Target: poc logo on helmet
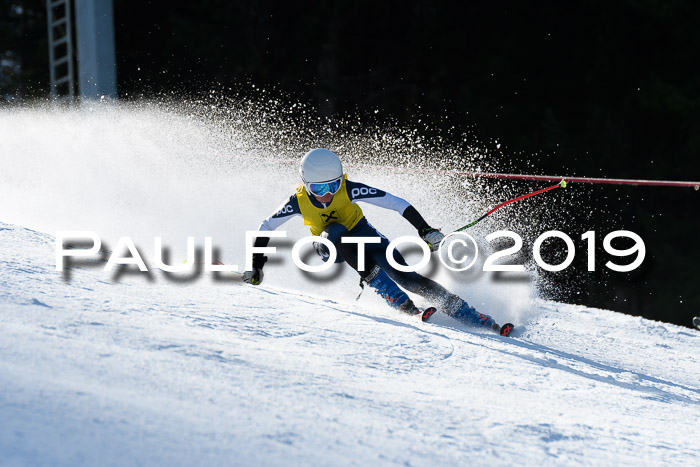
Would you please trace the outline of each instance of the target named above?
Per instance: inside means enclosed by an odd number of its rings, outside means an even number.
[[[360,187],[362,188],[354,188],[350,191],[353,197],[354,198],[361,195],[373,195],[377,194],[377,190],[374,188]]]
[[[291,213],[293,212],[293,208],[292,206],[288,204],[278,211],[276,215],[279,215]]]

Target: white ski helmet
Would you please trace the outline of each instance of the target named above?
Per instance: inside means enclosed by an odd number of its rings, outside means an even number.
[[[302,180],[308,192],[312,194],[311,184],[331,182],[343,178],[343,172],[342,165],[338,156],[334,153],[327,149],[319,148],[310,151],[302,158],[299,171]]]

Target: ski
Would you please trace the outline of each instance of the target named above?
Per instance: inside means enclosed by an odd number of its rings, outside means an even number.
[[[492,327],[493,330],[502,336],[509,337],[515,326],[511,323],[506,323],[501,326],[495,323],[494,323]],[[434,307],[428,307],[420,314],[422,322],[426,322],[436,313],[437,309]]]
[[[511,323],[505,323],[504,325],[500,327],[499,331],[499,335],[507,337],[510,336],[511,333],[515,326]]]
[[[421,319],[423,322],[427,322],[433,315],[437,310],[435,307],[429,307],[424,310],[421,315]]]
[[[491,327],[492,330],[502,336],[507,337],[512,333],[510,332],[514,329],[514,325],[511,323],[507,323],[502,326],[494,322]]]

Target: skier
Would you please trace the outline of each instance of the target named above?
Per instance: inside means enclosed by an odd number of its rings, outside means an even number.
[[[695,327],[699,330],[700,330],[700,316],[698,317],[694,317],[693,319],[693,323]]]
[[[398,212],[418,230],[418,234],[428,245],[431,251],[436,251],[445,236],[437,229],[432,228],[409,202],[392,194],[364,184],[348,180],[338,156],[329,150],[318,148],[310,151],[302,158],[299,170],[302,182],[291,196],[279,209],[260,224],[259,231],[270,231],[276,229],[295,216],[301,216],[313,235],[328,238],[335,246],[338,254],[336,262],[346,262],[361,275],[360,286],[367,284],[386,300],[389,305],[409,314],[417,314],[421,312],[403,290],[397,284],[409,291],[425,298],[453,318],[471,325],[480,325],[508,335],[513,325],[506,325],[502,328],[488,315],[479,313],[466,302],[434,281],[415,272],[401,272],[390,266],[385,255],[389,241],[368,222],[357,202],[361,201]],[[263,281],[263,267],[267,259],[261,252],[253,255],[253,269],[244,272],[243,279],[246,283],[257,285]],[[344,237],[378,237],[381,243],[369,243],[364,246],[364,270],[359,270],[358,245],[353,243],[343,243],[340,239]],[[329,251],[321,242],[315,242],[316,251],[326,262],[329,258]],[[255,247],[265,247],[269,242],[269,237],[257,237]],[[406,265],[405,260],[395,248],[393,257],[398,264]]]

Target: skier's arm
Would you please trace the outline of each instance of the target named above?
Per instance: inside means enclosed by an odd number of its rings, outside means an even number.
[[[420,232],[431,229],[431,228],[418,211],[411,204],[403,211],[402,216],[409,222]]]
[[[439,230],[432,227],[427,223],[416,209],[411,205],[405,209],[402,215],[406,219],[418,230],[419,235],[428,245],[432,251],[436,251],[439,248],[440,244],[444,238],[444,236]]]
[[[420,214],[408,201],[382,190],[359,183],[355,182],[347,181],[347,188],[350,199],[353,202],[361,201],[398,212],[400,214],[415,227],[421,237],[430,247],[433,252],[437,249],[444,236],[439,230],[432,227],[428,224]]]
[[[292,218],[301,214],[296,195],[292,195],[284,204],[279,207],[277,211],[262,221],[258,229],[260,231],[270,231],[275,230]],[[257,285],[261,283],[264,275],[262,271],[267,258],[263,253],[254,253],[252,262],[253,266],[253,270],[244,272],[243,279],[245,282]],[[270,237],[256,237],[254,244],[255,247],[267,247]]]
[[[348,196],[353,203],[360,201],[387,209],[395,211],[403,215],[404,211],[410,206],[410,203],[404,199],[384,191],[361,183],[354,182],[347,180],[347,188]]]
[[[301,212],[296,195],[293,195],[284,203],[271,215],[262,221],[258,229],[260,231],[270,231],[275,230],[292,218],[296,216],[301,216]]]

